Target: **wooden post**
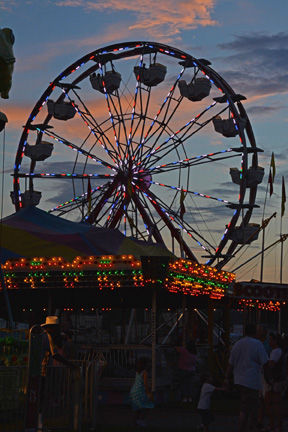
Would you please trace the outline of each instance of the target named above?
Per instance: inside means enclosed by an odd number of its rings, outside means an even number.
[[[153,291],[152,298],[152,304],[151,319],[151,323],[152,343],[152,348],[151,346],[152,352],[152,393],[154,393],[156,389],[156,323],[157,303],[157,296],[155,288]]]
[[[39,325],[35,325],[29,329],[29,344],[28,367],[27,387],[26,402],[24,417],[24,432],[36,432],[39,430],[38,426],[42,427],[42,407],[40,405],[41,383],[41,370],[42,352],[43,330]]]

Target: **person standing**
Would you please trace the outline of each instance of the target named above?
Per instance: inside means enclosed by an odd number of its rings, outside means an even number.
[[[265,414],[266,414],[265,403],[264,396],[265,398],[265,388],[264,371],[262,370],[261,374],[261,378],[262,386],[261,390],[259,393],[259,402],[257,429],[260,431],[265,429],[263,425]],[[271,350],[271,348],[269,344],[267,327],[266,326],[262,324],[258,324],[256,328],[256,333],[257,339],[259,339],[262,343],[267,354],[269,357]]]
[[[63,342],[62,337],[60,331],[60,325],[58,316],[47,316],[45,322],[41,326],[43,330],[43,356],[41,366],[41,375],[40,398],[39,421],[39,427],[41,430],[42,424],[42,416],[45,398],[50,397],[56,399],[62,395],[55,394],[51,394],[47,395],[47,368],[50,366],[59,366],[64,365],[68,367],[72,370],[80,371],[79,367],[69,360],[64,357],[63,350]]]
[[[211,398],[214,391],[217,390],[223,391],[225,389],[218,387],[216,387],[214,381],[213,377],[210,375],[205,375],[203,381],[201,388],[200,395],[198,404],[197,409],[201,417],[201,429],[204,432],[209,432],[209,428],[211,423],[214,419],[214,415],[211,411]]]
[[[287,363],[282,346],[282,340],[281,336],[274,333],[270,333],[269,338],[269,343],[272,348],[268,362],[264,369],[265,391],[265,406],[267,410],[270,422],[270,429],[278,432],[282,432],[282,409],[281,405],[282,393],[284,386],[286,375],[286,367]],[[275,424],[277,425],[277,429],[275,429]]]
[[[195,344],[193,340],[188,342],[186,347],[180,346],[175,348],[179,352],[178,367],[179,380],[181,396],[183,402],[192,402],[195,395],[195,378],[197,362],[197,352]]]
[[[146,417],[147,409],[154,408],[154,404],[152,400],[152,394],[149,388],[148,383],[148,376],[147,367],[148,359],[144,358],[139,358],[136,364],[136,373],[134,382],[131,388],[129,396],[130,400],[131,407],[135,414],[135,426],[142,427],[146,427]]]
[[[256,427],[257,414],[258,410],[259,392],[262,388],[261,375],[262,368],[268,361],[268,356],[262,343],[256,337],[256,324],[247,324],[245,328],[244,337],[235,343],[231,351],[225,378],[225,385],[228,386],[230,376],[234,375],[234,384],[238,386],[240,393],[239,432],[246,432]]]

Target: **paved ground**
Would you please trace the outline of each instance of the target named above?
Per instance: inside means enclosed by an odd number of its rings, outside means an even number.
[[[164,430],[171,431],[173,430],[178,432],[191,430],[195,430],[200,423],[199,415],[193,410],[189,410],[189,408],[171,408],[157,407],[149,411],[149,416],[147,419],[147,425],[154,429],[158,428]],[[127,426],[127,430],[133,427],[133,415],[131,410],[126,406],[100,406],[99,408],[98,423],[107,426]],[[237,416],[215,415],[215,420],[211,426],[211,432],[237,432],[237,428],[238,420]],[[283,432],[288,432],[288,418],[285,418],[283,428]]]
[[[172,409],[162,407],[164,408],[155,408],[150,411],[147,420],[147,425],[155,428],[178,431],[195,429],[200,423],[199,416],[193,410],[177,408]],[[133,414],[129,407],[109,406],[104,406],[99,408],[99,415],[98,420],[99,424],[115,426],[120,425],[122,426],[127,425],[129,428],[133,426]],[[221,431],[229,432],[236,431],[237,417],[232,416],[228,417],[218,416],[215,419],[214,426],[212,430],[216,432]]]

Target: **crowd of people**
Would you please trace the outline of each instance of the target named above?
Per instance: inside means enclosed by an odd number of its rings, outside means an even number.
[[[273,332],[269,332],[264,325],[247,324],[244,330],[244,336],[234,343],[230,351],[228,364],[224,379],[220,383],[209,373],[199,376],[198,359],[196,346],[193,340],[188,341],[186,346],[177,346],[175,350],[177,354],[177,364],[175,368],[177,372],[177,389],[183,402],[195,402],[201,423],[201,430],[209,432],[214,417],[211,408],[211,399],[214,392],[229,392],[237,390],[240,396],[239,401],[239,417],[238,432],[258,431],[283,432],[282,409],[282,396],[287,393],[288,345],[288,339]],[[42,369],[43,385],[47,365],[52,361],[54,365],[63,364],[71,368],[77,368],[72,361],[75,355],[75,346],[72,340],[71,333],[60,334],[58,317],[47,317],[42,327],[47,337],[44,341],[44,354],[42,362]],[[148,385],[149,363],[147,358],[139,358],[136,364],[135,379],[130,391],[130,403],[135,415],[135,424],[139,427],[145,427],[147,411],[154,407],[153,395]]]
[[[211,408],[211,399],[214,392],[226,392],[228,398],[230,392],[238,391],[240,396],[239,401],[239,421],[237,426],[238,432],[258,431],[283,432],[281,400],[287,388],[287,339],[273,332],[269,333],[264,325],[247,324],[244,330],[244,336],[233,345],[230,352],[228,365],[224,379],[222,383],[217,382],[210,373],[202,375],[201,379],[197,373],[197,353],[195,343],[191,341],[187,343],[186,347],[177,347],[178,357],[178,387],[183,402],[192,402],[197,398],[197,409],[201,423],[200,430],[209,432],[214,417]],[[148,386],[147,373],[147,361],[141,358],[137,365],[135,381],[130,392],[131,405],[135,413],[135,421],[137,426],[145,426],[146,411],[154,407],[153,398]]]
[[[287,339],[275,333],[268,333],[266,327],[259,325],[257,328],[255,324],[248,324],[245,328],[245,332],[244,337],[234,344],[232,348],[226,373],[225,383],[228,389],[230,380],[233,376],[235,386],[237,384],[240,394],[240,402],[239,431],[242,432],[251,430],[283,432],[282,410],[281,401],[287,385]],[[266,428],[263,423],[264,417],[264,413],[267,413],[269,420],[269,424]]]

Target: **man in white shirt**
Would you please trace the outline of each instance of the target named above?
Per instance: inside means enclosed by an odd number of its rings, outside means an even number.
[[[256,337],[256,324],[248,324],[245,328],[245,336],[235,343],[231,351],[225,380],[227,385],[227,383],[233,372],[234,382],[239,388],[240,392],[240,397],[239,432],[247,432],[249,429],[249,424],[252,431],[254,427],[255,429],[258,406],[259,391],[262,388],[261,373],[263,365],[267,363],[268,357],[263,345]]]

